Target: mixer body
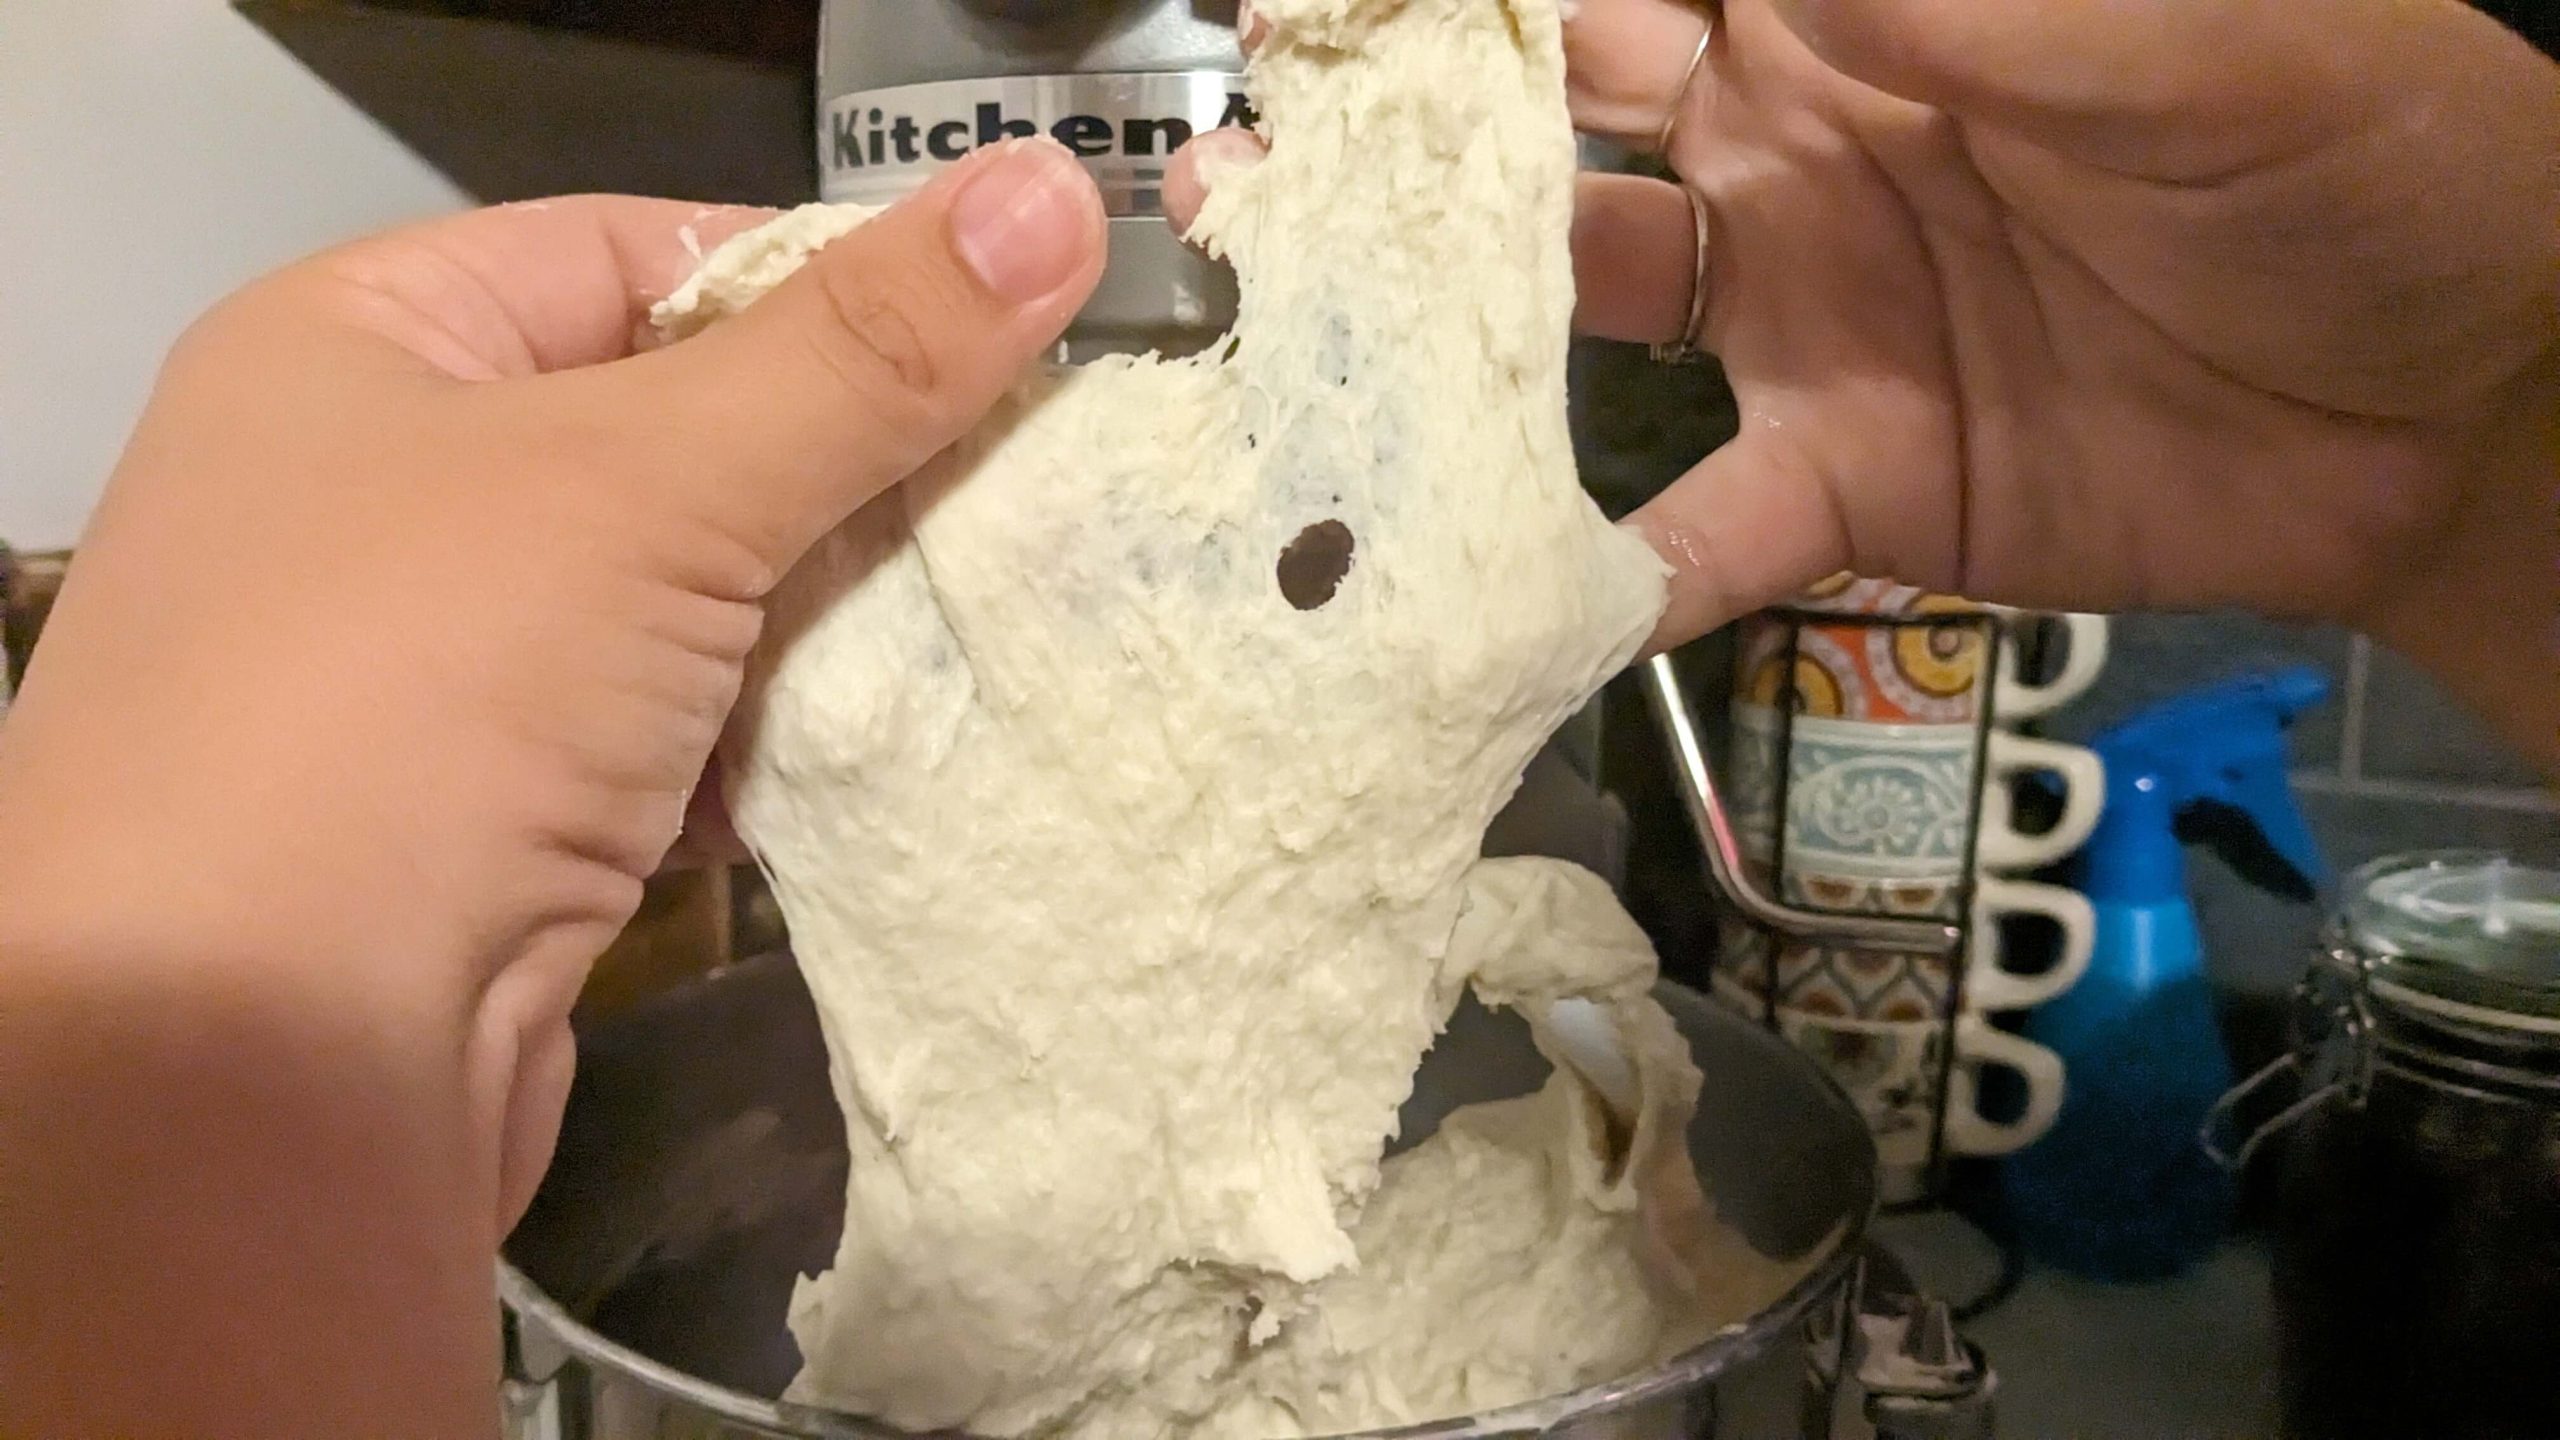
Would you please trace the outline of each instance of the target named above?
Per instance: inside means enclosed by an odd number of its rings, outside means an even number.
[[[1235,316],[1233,274],[1187,247],[1163,219],[1162,178],[1174,152],[1197,132],[1250,121],[1229,0],[827,0],[819,60],[818,146],[823,197],[831,202],[890,203],[981,146],[1017,136],[1050,135],[1079,156],[1096,180],[1111,218],[1110,259],[1099,288],[1066,336],[1072,360],[1113,352],[1195,353],[1223,334]]]

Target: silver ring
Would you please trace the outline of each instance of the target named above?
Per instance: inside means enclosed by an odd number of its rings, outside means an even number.
[[[1710,217],[1705,198],[1698,189],[1684,183],[1681,187],[1691,208],[1695,238],[1695,260],[1692,295],[1686,324],[1679,338],[1672,342],[1655,344],[1650,347],[1651,359],[1666,366],[1696,363],[1704,354],[1698,345],[1707,317],[1710,274]]]
[[[1656,153],[1667,157],[1679,124],[1685,112],[1688,97],[1705,63],[1716,28],[1717,11],[1710,7],[1705,12],[1705,26],[1671,103],[1654,148]]]

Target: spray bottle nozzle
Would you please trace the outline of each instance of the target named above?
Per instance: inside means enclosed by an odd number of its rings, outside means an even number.
[[[2296,666],[2208,685],[2155,704],[2097,737],[2090,746],[2102,756],[2108,779],[2108,801],[2085,852],[2085,887],[2094,898],[2145,901],[2184,893],[2183,863],[2175,833],[2176,820],[2189,807],[2208,802],[2239,812],[2278,858],[2310,887],[2325,883],[2328,869],[2289,789],[2286,731],[2299,715],[2329,697],[2327,676],[2314,667]]]

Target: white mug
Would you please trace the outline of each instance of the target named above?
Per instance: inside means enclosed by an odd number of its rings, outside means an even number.
[[[2070,613],[2047,616],[2062,625],[2068,638],[2063,670],[2055,678],[2036,686],[2017,679],[2021,668],[2015,629],[2034,620],[2032,613],[2006,612],[2001,628],[1992,715],[1995,725],[2044,716],[2091,690],[2102,672],[2108,654],[2110,629],[2105,615]]]
[[[1978,879],[1974,891],[1962,1002],[1968,1011],[2006,1011],[2032,1008],[2065,993],[2085,975],[2094,951],[2096,917],[2090,901],[2078,892],[2057,886],[1985,876]],[[2054,921],[2062,936],[2056,958],[2048,970],[2032,975],[2016,973],[2002,966],[2001,915],[2042,915]]]
[[[2047,1047],[1996,1028],[1978,1014],[1960,1016],[1955,1028],[1955,1063],[1949,1068],[1944,1137],[1948,1151],[1969,1156],[1994,1157],[2014,1153],[2046,1135],[2057,1119],[2066,1093],[2064,1061]],[[1990,1066],[2009,1069],[2023,1077],[2028,1095],[2025,1110],[2015,1121],[1993,1122],[1980,1114],[1976,1082],[1978,1070]]]
[[[1865,1020],[1781,1008],[1775,1015],[1781,1033],[1825,1068],[1859,1108],[1876,1140],[1890,1202],[1899,1203],[1923,1194],[1936,1120],[1938,1147],[1950,1154],[1987,1157],[2013,1153],[2045,1135],[2058,1117],[2064,1099],[2065,1069],[2061,1058],[2046,1047],[1997,1029],[1980,1015],[1961,1015],[1949,1029],[1940,1022],[1896,1022]],[[1985,1068],[2009,1069],[2020,1077],[2028,1094],[2024,1112],[2014,1121],[1996,1122],[1981,1114],[1977,1076]],[[1943,1120],[1938,1122],[1940,1035],[1952,1041],[1952,1057],[1945,1066]]]
[[[1988,870],[2032,870],[2060,862],[2086,843],[2101,816],[2106,789],[2102,758],[2086,748],[1994,730],[1985,739],[1987,780],[1983,784],[1975,853],[1977,865]],[[2033,835],[2021,831],[2014,824],[2010,787],[2016,776],[2033,772],[2051,773],[2062,782],[2063,814],[2050,829]]]

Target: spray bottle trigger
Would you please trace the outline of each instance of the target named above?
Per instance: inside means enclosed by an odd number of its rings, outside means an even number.
[[[2316,891],[2325,889],[2331,877],[2319,845],[2293,797],[2286,775],[2279,764],[2230,774],[2223,794],[2216,797],[2243,813],[2272,852],[2294,871],[2302,882]]]

